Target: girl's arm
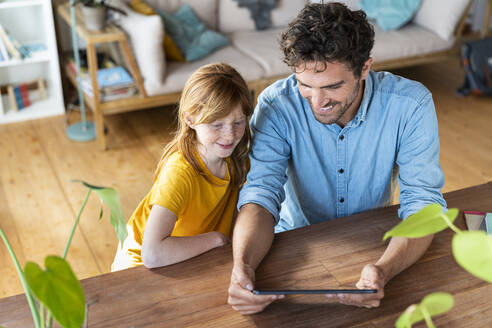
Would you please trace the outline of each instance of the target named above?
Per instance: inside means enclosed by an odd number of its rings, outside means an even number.
[[[211,249],[225,245],[229,242],[228,238],[219,232],[215,231],[189,237],[170,237],[177,219],[176,215],[169,210],[158,205],[153,205],[146,224],[142,247],[142,258],[144,265],[148,268],[154,268],[174,264],[196,256],[205,252]]]

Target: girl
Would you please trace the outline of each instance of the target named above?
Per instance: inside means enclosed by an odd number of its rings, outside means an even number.
[[[211,64],[202,67],[192,74],[184,86],[179,105],[178,130],[175,137],[167,146],[157,167],[152,188],[136,209],[127,224],[128,236],[122,245],[119,245],[111,271],[119,270],[143,264],[149,268],[164,266],[183,261],[215,248],[228,244],[240,186],[244,183],[248,169],[248,154],[251,137],[248,122],[253,110],[250,92],[245,82],[236,70],[226,64]]]

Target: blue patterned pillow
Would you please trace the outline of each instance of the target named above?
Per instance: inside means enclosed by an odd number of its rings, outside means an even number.
[[[420,6],[421,0],[400,0],[396,1],[392,0],[361,0],[360,5],[361,9],[366,13],[369,18],[375,19],[378,25],[385,31],[397,29],[410,21]]]
[[[188,4],[184,4],[181,8],[172,15],[170,15],[160,10],[156,10],[164,21],[166,31],[175,42],[179,49],[183,54],[187,61],[193,61],[202,58],[216,50],[229,44],[228,39],[220,33],[210,30],[199,19]]]

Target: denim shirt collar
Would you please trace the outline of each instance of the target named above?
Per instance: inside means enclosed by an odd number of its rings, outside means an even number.
[[[359,109],[357,113],[354,118],[347,124],[353,127],[360,125],[366,118],[368,109],[372,96],[372,92],[373,80],[372,71],[370,71],[369,75],[364,81],[364,90],[363,97],[360,104]]]

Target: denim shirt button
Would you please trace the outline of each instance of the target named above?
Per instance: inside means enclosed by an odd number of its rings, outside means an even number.
[[[340,135],[339,138],[341,140],[345,139],[344,138],[344,135]]]
[[[344,202],[344,198],[340,198],[340,203],[343,203]]]
[[[339,172],[341,174],[345,173],[344,172],[344,169],[339,169],[338,173]]]

